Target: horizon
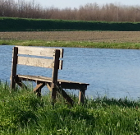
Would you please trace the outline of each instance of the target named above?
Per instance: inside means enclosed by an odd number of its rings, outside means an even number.
[[[37,4],[39,4],[41,7],[46,8],[52,7],[57,8],[63,9],[66,8],[79,8],[81,6],[85,6],[87,4],[93,3],[92,4],[96,3],[100,6],[102,6],[108,4],[112,4],[124,6],[139,6],[140,8],[140,1],[136,0],[131,1],[123,0],[125,1],[107,0],[98,0],[98,2],[90,0],[84,1],[86,0],[77,0],[76,2],[73,0],[69,1],[61,0],[60,1],[54,0],[23,0],[26,2]],[[19,2],[17,1],[21,2],[21,0],[14,0],[17,2]]]

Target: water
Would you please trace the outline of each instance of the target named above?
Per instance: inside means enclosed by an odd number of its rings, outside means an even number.
[[[89,97],[94,98],[99,97],[106,96],[110,98],[124,98],[126,97],[130,99],[138,99],[140,95],[140,50],[113,49],[99,49],[79,48],[64,48],[64,61],[63,70],[59,71],[59,79],[63,79],[73,81],[77,81],[82,82],[89,83],[88,89],[85,94]],[[9,78],[10,78],[11,71],[12,51],[13,46],[0,46],[0,78],[2,81],[6,81],[10,82]],[[38,68],[22,66],[18,66],[18,73],[23,74],[40,75],[44,75],[51,76],[51,69],[47,70],[43,68]]]

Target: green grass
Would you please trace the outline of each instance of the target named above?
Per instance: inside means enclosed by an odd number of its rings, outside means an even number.
[[[74,41],[47,41],[39,40],[41,41],[37,40],[0,40],[0,45],[14,45],[31,46],[38,46],[55,47],[72,47],[89,48],[106,48],[123,49],[140,49],[140,43],[112,43],[100,42],[96,42],[80,41],[82,42]]]
[[[81,30],[88,31],[93,31],[97,30],[106,31],[139,31],[140,29],[140,23],[138,22],[134,23],[126,22],[106,22],[100,21],[102,22],[92,21],[76,21],[58,20],[38,19],[32,19],[20,18],[4,17],[0,17],[0,31],[72,31],[70,30],[75,31]]]
[[[136,135],[140,134],[140,101],[132,101],[125,99],[115,100],[117,99],[109,99],[105,97],[104,98],[90,99],[87,100],[85,105],[79,105],[75,103],[74,107],[70,107],[63,102],[57,102],[54,107],[51,105],[49,95],[44,95],[41,99],[37,98],[35,94],[30,90],[23,90],[19,89],[12,91],[7,84],[0,83],[0,134],[3,135],[34,135],[38,134],[43,135]]]

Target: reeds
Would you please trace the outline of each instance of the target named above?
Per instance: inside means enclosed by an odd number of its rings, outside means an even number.
[[[75,20],[94,21],[103,21],[126,22],[139,22],[140,20],[140,6],[129,6],[117,4],[109,3],[108,4],[104,3],[104,5],[98,5],[98,3],[91,3],[84,5],[79,6],[79,8],[72,8],[74,9],[68,8],[60,9],[56,7],[43,7],[39,4],[35,3],[35,1],[33,0],[29,2],[27,2],[24,0],[18,0],[18,2],[17,2],[13,0],[0,0],[0,16],[7,17],[11,17],[30,18],[34,18],[53,19],[71,20]]]

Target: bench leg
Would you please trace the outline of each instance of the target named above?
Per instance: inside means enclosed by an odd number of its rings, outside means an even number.
[[[58,91],[60,95],[62,95],[63,98],[72,106],[73,106],[74,102],[68,94],[60,87],[58,87],[57,91]]]
[[[22,81],[18,79],[19,80],[15,82],[20,86],[20,87],[24,89],[24,88],[27,89],[27,87]]]
[[[52,88],[51,97],[51,101],[53,106],[56,101],[56,98],[57,92],[56,88]]]
[[[82,104],[80,103],[84,104],[85,96],[85,90],[80,90],[79,93],[79,104]]]
[[[11,84],[10,85],[11,89],[15,89],[16,81],[15,83],[15,78],[13,77],[11,77]]]
[[[52,92],[52,95],[51,96],[52,100],[56,100],[56,96],[57,92],[68,102],[71,106],[73,106],[74,102],[68,94],[67,96],[67,94],[61,87],[57,86],[57,89],[53,90],[53,93],[52,90],[49,84],[47,84],[48,89]]]
[[[38,97],[41,97],[41,90],[45,85],[45,83],[37,82],[37,86],[35,87],[33,91],[37,94]]]
[[[11,88],[14,89],[15,89],[16,83],[22,88],[25,89],[23,88],[27,89],[27,86],[17,77],[13,77],[11,81]]]

